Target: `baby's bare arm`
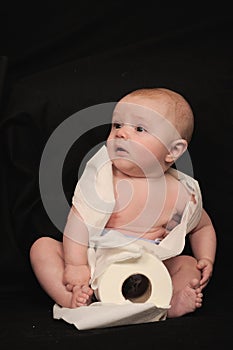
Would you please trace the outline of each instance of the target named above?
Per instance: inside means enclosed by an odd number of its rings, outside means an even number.
[[[67,223],[64,231],[63,240],[64,264],[65,264],[64,271],[63,282],[66,286],[70,292],[74,286],[88,286],[89,281],[90,277],[90,270],[88,266],[87,252],[88,244],[88,233],[87,228],[85,224],[82,220],[78,213],[74,211],[73,207],[68,217]]]
[[[209,260],[210,260],[213,264],[215,260],[216,248],[216,236],[214,228],[210,218],[204,209],[203,208],[201,219],[198,225],[194,228],[190,234],[190,241],[194,256],[199,260],[205,258]]]
[[[203,289],[208,282],[208,281],[212,274],[214,262],[215,262],[216,248],[217,243],[215,230],[212,223],[210,218],[203,208],[201,219],[198,225],[193,230],[189,235],[190,239],[191,247],[194,255],[198,262],[197,267],[201,270],[202,274],[202,278],[200,282]]]

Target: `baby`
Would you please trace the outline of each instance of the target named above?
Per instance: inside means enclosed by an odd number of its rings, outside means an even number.
[[[192,135],[194,122],[193,114],[190,105],[179,93],[163,88],[148,88],[134,91],[125,96],[117,103],[112,116],[112,127],[106,143],[108,155],[112,165],[113,182],[115,198],[115,207],[105,227],[105,234],[109,230],[116,230],[127,236],[151,241],[155,244],[159,244],[180,222],[187,203],[191,201],[195,203],[196,199],[187,189],[170,171],[171,166],[186,150]],[[31,247],[30,256],[32,267],[41,285],[54,301],[61,306],[71,308],[87,305],[91,302],[93,291],[89,285],[90,277],[90,268],[88,264],[87,250],[89,243],[89,236],[87,226],[74,204],[69,214],[62,242],[46,237],[39,238]],[[216,234],[211,221],[205,210],[201,208],[200,219],[196,226],[188,233],[192,250],[194,256],[180,255],[171,257],[163,261],[171,276],[173,287],[173,293],[167,317],[177,317],[189,313],[202,306],[202,291],[209,281],[212,274],[216,250]],[[72,239],[67,233],[69,227],[76,224],[77,239]]]

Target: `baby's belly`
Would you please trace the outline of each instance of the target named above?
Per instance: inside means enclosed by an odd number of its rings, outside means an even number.
[[[167,234],[166,226],[168,222],[171,215],[171,209],[168,205],[163,207],[154,205],[154,200],[151,205],[147,205],[145,210],[143,206],[144,203],[140,202],[139,206],[139,200],[133,200],[131,204],[122,210],[119,211],[115,210],[107,223],[106,228],[116,230],[122,232],[123,234],[130,235],[152,240],[164,238]]]
[[[124,234],[128,236],[134,236],[140,238],[148,239],[150,240],[163,239],[168,233],[165,227],[161,226],[152,227],[148,229],[149,228],[141,227],[129,227],[131,226],[124,227],[116,225],[112,225],[110,221],[106,226],[107,229],[111,229],[119,231]]]

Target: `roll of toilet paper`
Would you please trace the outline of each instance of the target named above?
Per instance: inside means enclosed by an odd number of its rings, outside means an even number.
[[[112,303],[119,304],[124,303],[127,299],[133,303],[153,303],[158,307],[168,307],[172,296],[172,282],[167,269],[161,260],[155,256],[145,252],[142,256],[136,259],[129,259],[124,261],[120,261],[110,264],[97,281],[97,288],[95,291],[95,295],[98,300],[104,303]]]

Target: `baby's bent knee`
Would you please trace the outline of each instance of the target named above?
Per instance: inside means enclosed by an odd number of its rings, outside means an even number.
[[[52,238],[48,237],[42,237],[38,239],[32,244],[30,251],[30,260],[33,261],[39,259],[41,259],[46,256],[53,251],[57,251],[59,253],[61,249],[61,243]]]
[[[197,262],[196,258],[195,258],[192,256],[186,255],[182,255],[177,258],[179,258],[179,262],[181,265],[181,266],[183,265],[188,266],[195,267],[197,266]]]

